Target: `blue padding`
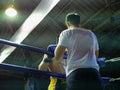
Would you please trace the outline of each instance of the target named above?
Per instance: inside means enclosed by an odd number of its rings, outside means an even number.
[[[52,44],[48,46],[47,50],[52,53],[54,54],[55,48],[56,48],[56,44]],[[66,59],[67,59],[67,53],[64,53],[64,54],[63,58]]]
[[[0,63],[0,68],[3,69],[7,70],[20,72],[33,75],[38,75],[42,76],[40,75],[52,76],[60,78],[65,78],[66,76],[62,74],[53,73],[53,72],[42,71],[31,68],[19,66],[18,65],[14,65],[10,64]]]
[[[99,57],[101,58],[97,58],[97,63],[98,63],[100,67],[104,67],[105,66],[105,62],[106,58],[104,57]]]
[[[107,85],[109,83],[111,78],[109,77],[101,77],[102,79],[102,83],[103,87]]]

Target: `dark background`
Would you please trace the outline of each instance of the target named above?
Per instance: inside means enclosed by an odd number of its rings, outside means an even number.
[[[66,29],[66,27],[64,23],[65,15],[70,12],[76,12],[80,14],[81,16],[81,26],[88,29],[92,30],[96,35],[97,36],[100,48],[100,56],[98,57],[105,57],[106,59],[106,66],[102,68],[101,69],[101,74],[105,76],[109,76],[114,78],[118,78],[120,76],[119,72],[120,64],[120,17],[120,1],[118,0],[60,0],[60,1],[46,17],[37,26],[22,43],[25,44],[41,48],[46,49],[49,44],[51,44],[55,43],[55,39],[59,34],[59,33],[65,29]],[[42,0],[0,0],[0,38],[8,40],[10,40],[10,39],[22,24],[32,12],[40,2]],[[42,58],[43,54],[38,53],[18,48],[3,62],[6,63],[13,64],[23,66],[25,66],[37,69],[37,67],[40,62]],[[9,18],[4,14],[4,10],[8,7],[7,6],[11,4],[15,4],[14,5],[18,11],[18,15],[14,18]],[[24,80],[18,79],[13,78],[13,79],[3,77],[5,78],[3,79],[0,78],[0,83],[5,84],[9,86],[10,82],[13,86],[14,84],[21,85],[20,87],[23,88],[23,86]],[[0,43],[0,51],[1,50],[4,45]],[[17,84],[14,80],[18,80]],[[13,84],[10,81],[14,82]],[[8,90],[6,89],[1,89],[4,90]],[[117,84],[119,84],[118,81]]]

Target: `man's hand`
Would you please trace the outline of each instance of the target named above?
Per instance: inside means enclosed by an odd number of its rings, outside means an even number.
[[[49,66],[49,62],[45,62],[45,61],[48,57],[45,53],[43,59],[41,62],[38,66],[38,70],[41,70],[46,71],[47,70]]]
[[[57,73],[64,74],[65,72],[65,71],[62,65],[61,66],[61,61],[56,60],[56,58],[54,56],[52,59],[52,64],[51,62],[49,66],[51,71]]]
[[[47,71],[49,64],[42,61],[38,66],[38,70]]]

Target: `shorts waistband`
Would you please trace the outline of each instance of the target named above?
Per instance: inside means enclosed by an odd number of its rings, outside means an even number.
[[[57,79],[57,83],[66,83],[66,79],[58,78]]]

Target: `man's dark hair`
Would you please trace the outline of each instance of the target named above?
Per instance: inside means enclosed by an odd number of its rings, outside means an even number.
[[[66,21],[69,21],[71,24],[76,25],[80,25],[80,15],[76,13],[68,13],[66,16]]]

